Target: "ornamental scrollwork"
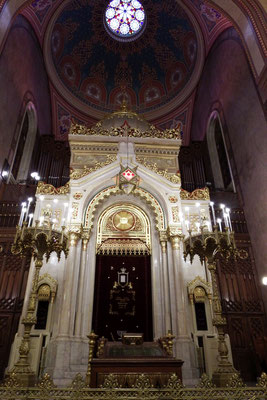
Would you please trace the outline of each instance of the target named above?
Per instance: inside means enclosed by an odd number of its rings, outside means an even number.
[[[189,192],[184,189],[181,189],[180,194],[181,201],[182,200],[210,200],[209,189],[206,187],[201,189],[195,189],[193,192]]]
[[[85,176],[102,168],[110,164],[115,161],[116,161],[117,158],[116,155],[107,155],[107,160],[103,162],[96,162],[94,166],[93,167],[89,167],[85,166],[84,167],[83,169],[79,169],[75,170],[76,169],[71,169],[70,174],[70,179],[75,180],[79,179]]]
[[[91,128],[84,125],[73,123],[70,128],[70,134],[73,135],[99,136],[105,136],[122,137],[126,136],[136,138],[146,138],[173,139],[181,139],[181,134],[179,128],[175,129],[171,129],[161,130],[152,125],[149,125],[148,129],[144,131],[137,128],[128,128],[126,133],[125,127],[111,127],[108,129],[103,128],[102,121]]]
[[[36,192],[36,194],[45,195],[64,195],[69,193],[70,191],[70,186],[68,181],[65,185],[58,188],[57,188],[50,184],[46,184],[45,182],[39,181],[38,184]]]
[[[143,165],[145,167],[157,174],[163,177],[171,182],[176,184],[180,184],[181,182],[180,174],[178,173],[169,173],[167,169],[163,170],[160,170],[157,165],[156,163],[151,164],[146,161],[148,160],[138,157],[136,157],[136,161]]]
[[[50,375],[46,373],[42,376],[42,377],[40,381],[38,382],[37,386],[40,388],[45,389],[49,389],[56,388],[56,386],[53,381]]]
[[[212,388],[217,387],[212,382],[206,373],[203,373],[197,386],[195,387],[202,388]]]

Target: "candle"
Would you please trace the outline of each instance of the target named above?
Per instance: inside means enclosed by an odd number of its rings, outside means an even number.
[[[223,213],[224,222],[225,226],[225,229],[227,227],[228,228],[229,227],[227,214],[225,213]]]
[[[224,204],[220,204],[220,208],[222,211],[222,217],[223,217],[225,205]]]
[[[25,220],[27,220],[28,215],[30,207],[31,201],[32,203],[33,198],[29,197],[28,200],[28,206],[27,207]]]
[[[200,232],[200,223],[198,222],[196,223],[197,231]]]
[[[33,217],[33,213],[29,214],[28,228],[29,226],[30,228],[31,224]]]
[[[221,225],[222,220],[219,218],[217,218],[217,222],[219,225],[220,232],[222,232],[222,223]]]
[[[216,221],[214,207],[214,202],[210,202],[210,206],[212,211],[213,223],[213,225],[216,225]]]
[[[24,215],[26,211],[26,202],[24,202],[20,205],[22,206],[19,222],[19,226],[22,226],[23,218],[24,220]]]
[[[232,227],[230,215],[230,210],[231,212],[230,208],[226,208],[226,211],[228,219],[229,227],[232,232]]]

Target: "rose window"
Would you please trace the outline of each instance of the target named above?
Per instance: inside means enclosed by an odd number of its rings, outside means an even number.
[[[104,21],[108,32],[115,38],[121,40],[125,39],[128,40],[132,40],[138,37],[142,33],[146,23],[146,15],[143,7],[141,3],[137,0],[112,0],[108,5],[105,12]]]

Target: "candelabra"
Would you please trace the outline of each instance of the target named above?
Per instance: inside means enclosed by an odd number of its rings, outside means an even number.
[[[213,232],[208,231],[206,227],[200,227],[200,233],[193,235],[189,229],[189,237],[184,240],[184,258],[190,255],[191,264],[195,255],[199,256],[201,263],[207,260],[207,265],[211,275],[211,279],[213,294],[212,304],[213,312],[213,325],[217,328],[218,334],[218,354],[219,352],[218,367],[214,372],[212,377],[214,382],[217,386],[226,386],[226,384],[231,378],[233,374],[237,372],[231,363],[228,359],[228,350],[225,338],[224,329],[226,325],[226,318],[222,316],[222,309],[216,274],[216,256],[221,255],[226,259],[235,258],[238,254],[235,243],[234,237],[234,233],[229,231],[229,227],[225,227],[225,232],[221,231],[218,232],[218,227],[216,224]]]
[[[56,252],[58,260],[60,259],[62,251],[67,257],[68,251],[68,239],[65,233],[65,227],[63,226],[60,231],[55,231],[52,226],[51,222],[47,220],[46,224],[41,225],[39,221],[36,221],[34,227],[30,227],[30,222],[28,225],[26,221],[17,226],[14,242],[11,249],[13,254],[24,256],[32,256],[34,260],[34,275],[33,277],[31,291],[27,308],[26,315],[22,320],[22,324],[24,325],[24,334],[19,349],[19,358],[12,369],[7,374],[15,373],[21,384],[25,386],[30,386],[36,381],[36,377],[30,366],[29,360],[30,342],[30,333],[33,326],[36,322],[36,308],[38,289],[38,285],[40,270],[43,264],[43,256],[48,261],[52,252]]]

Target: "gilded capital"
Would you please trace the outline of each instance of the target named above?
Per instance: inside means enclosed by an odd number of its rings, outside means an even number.
[[[176,226],[169,226],[167,230],[168,237],[171,243],[173,251],[174,250],[179,250],[180,248],[180,241],[181,241],[183,237],[182,232],[180,227]]]
[[[180,248],[180,237],[178,236],[170,236],[170,239],[173,251],[174,250],[179,250]]]
[[[159,232],[159,237],[162,250],[163,253],[166,253],[167,248],[167,244],[168,238],[167,232],[166,230],[162,230],[160,231]]]
[[[90,233],[86,232],[85,234],[85,231],[82,235],[82,250],[85,251],[87,250],[87,246],[89,241],[90,235]]]
[[[76,247],[79,239],[80,239],[80,233],[76,232],[70,232],[69,234],[70,242],[70,246],[72,246]]]

